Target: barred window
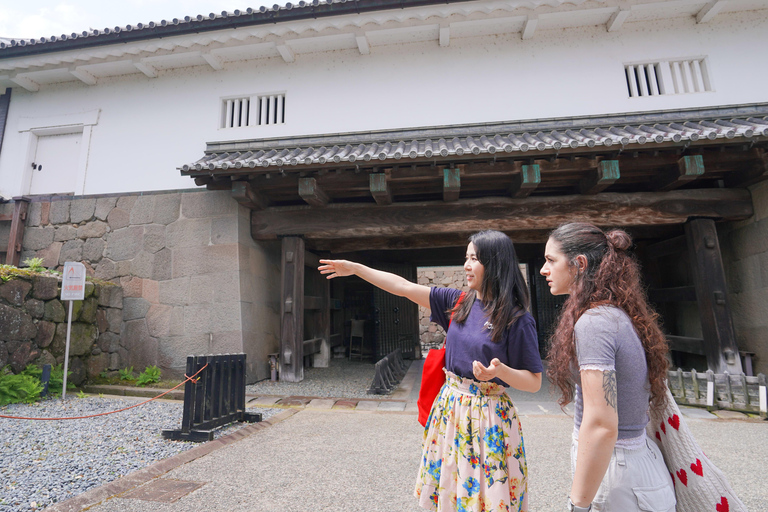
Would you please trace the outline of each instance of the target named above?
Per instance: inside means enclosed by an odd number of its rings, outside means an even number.
[[[235,98],[222,99],[220,128],[235,128],[239,127],[284,124],[286,118],[285,93],[276,93],[274,94],[264,94]]]
[[[662,95],[672,95],[704,92],[713,90],[706,57],[630,64],[624,65],[628,93],[630,98]]]

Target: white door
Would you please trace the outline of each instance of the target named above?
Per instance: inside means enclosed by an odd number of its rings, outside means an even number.
[[[33,162],[32,176],[29,194],[66,194],[75,192],[77,173],[80,156],[81,141],[83,136],[82,132],[60,135],[38,136],[36,153]]]

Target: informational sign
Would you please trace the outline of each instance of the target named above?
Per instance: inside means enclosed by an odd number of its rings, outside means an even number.
[[[84,264],[77,262],[65,262],[63,274],[63,278],[61,292],[61,300],[83,300],[85,291],[86,270]]]

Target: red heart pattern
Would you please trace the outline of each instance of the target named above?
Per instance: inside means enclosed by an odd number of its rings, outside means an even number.
[[[661,437],[659,432],[657,430],[655,433],[655,437],[660,441],[661,441]]]
[[[690,466],[692,471],[699,476],[703,476],[703,471],[702,464],[700,460],[701,459],[697,459],[695,465],[693,462]]]
[[[663,421],[662,422],[660,425],[660,427],[664,434],[666,435],[666,427]]]
[[[679,430],[680,420],[679,416],[675,413],[672,417],[668,418],[668,422],[675,430]]]
[[[687,486],[687,472],[683,469],[681,469],[676,472],[677,477],[685,486]]]
[[[728,501],[725,497],[721,497],[721,502],[718,504],[716,504],[716,511],[719,512],[729,512],[729,506]]]

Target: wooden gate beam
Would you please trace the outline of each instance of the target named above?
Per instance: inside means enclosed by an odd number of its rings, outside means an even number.
[[[708,367],[716,373],[727,371],[732,374],[740,374],[742,369],[728,302],[725,276],[715,223],[710,219],[695,219],[684,224],[688,245],[688,250],[692,268],[704,343],[704,351],[707,358]]]
[[[274,239],[279,236],[301,236],[306,239],[347,239],[365,237],[395,237],[474,232],[492,227],[505,232],[554,229],[562,223],[576,221],[590,222],[603,226],[633,226],[683,224],[691,217],[702,217],[732,220],[742,220],[754,215],[750,191],[741,189],[695,189],[666,192],[618,193],[603,193],[590,196],[575,195],[565,196],[536,196],[520,199],[505,197],[493,197],[452,201],[396,203],[383,207],[371,204],[330,204],[321,210],[304,207],[274,207],[252,213],[252,237],[257,240]]]
[[[291,382],[298,382],[304,379],[303,373],[304,301],[304,275],[305,270],[304,261],[305,248],[304,240],[298,237],[287,237],[282,240],[282,269],[280,356],[280,380]]]
[[[19,265],[25,224],[28,209],[30,201],[28,197],[14,197],[15,203],[9,236],[6,257],[6,264],[17,266]]]

